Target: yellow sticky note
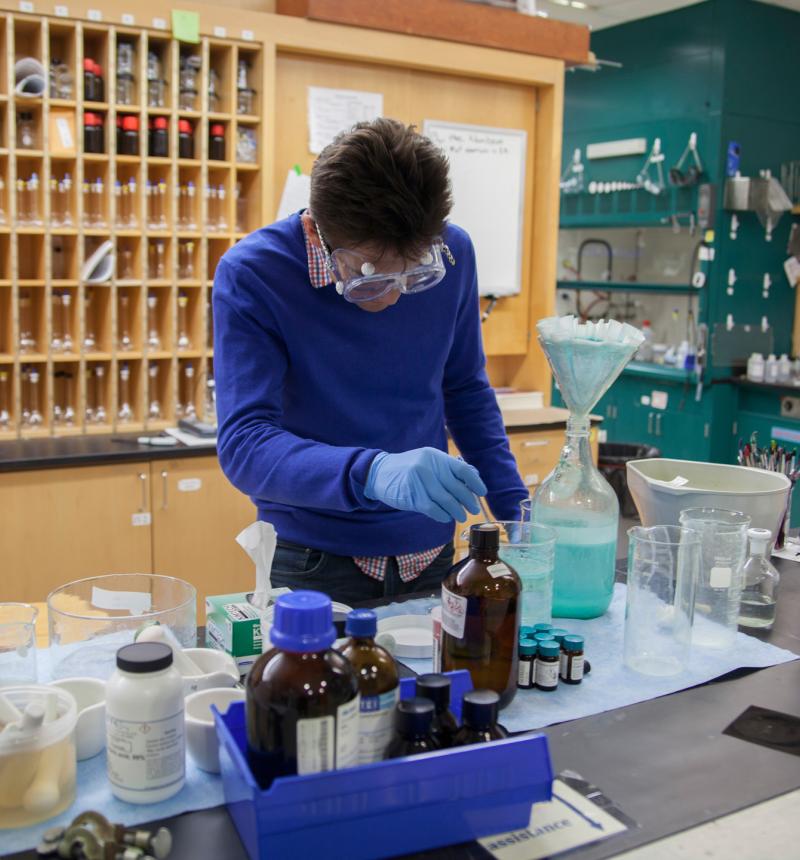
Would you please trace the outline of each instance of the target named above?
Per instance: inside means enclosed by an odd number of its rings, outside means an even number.
[[[197,45],[200,41],[199,24],[199,14],[195,12],[173,9],[171,13],[172,23],[172,33],[174,38],[180,41]]]

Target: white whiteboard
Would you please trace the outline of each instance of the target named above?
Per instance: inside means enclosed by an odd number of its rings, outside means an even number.
[[[476,250],[479,289],[481,295],[509,296],[520,293],[522,270],[522,242],[527,134],[525,130],[499,128],[425,120],[422,132],[444,150],[449,160],[454,200],[451,220],[470,234]]]

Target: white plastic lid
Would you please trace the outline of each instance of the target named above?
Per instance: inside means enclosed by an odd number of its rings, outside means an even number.
[[[752,527],[747,530],[747,535],[750,541],[751,553],[756,552],[764,553],[772,536],[772,532],[768,529]]]

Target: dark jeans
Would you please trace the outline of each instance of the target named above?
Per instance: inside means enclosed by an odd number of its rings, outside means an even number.
[[[300,545],[278,540],[272,567],[271,583],[274,588],[283,587],[318,590],[327,594],[334,600],[350,605],[363,601],[415,592],[426,592],[438,589],[453,563],[454,548],[452,543],[447,544],[433,562],[415,579],[407,583],[400,579],[396,560],[392,557],[388,560],[384,581],[378,581],[364,574],[351,557],[343,557]]]

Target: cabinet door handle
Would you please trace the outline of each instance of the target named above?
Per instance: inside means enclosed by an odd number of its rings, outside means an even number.
[[[544,447],[550,444],[551,440],[547,439],[543,440],[531,440],[523,441],[522,446],[524,448]]]
[[[141,500],[140,512],[145,512],[148,510],[147,485],[147,475],[141,471],[138,475],[138,477],[141,483],[141,489],[142,493]]]
[[[652,412],[651,412],[649,413],[648,414],[648,419],[647,430],[649,434],[653,434],[653,417],[654,417]]]
[[[162,485],[162,510],[167,509],[168,503],[168,473],[165,469],[161,471]]]
[[[658,413],[656,416],[655,427],[655,435],[660,437],[661,433],[661,424],[662,414]]]

